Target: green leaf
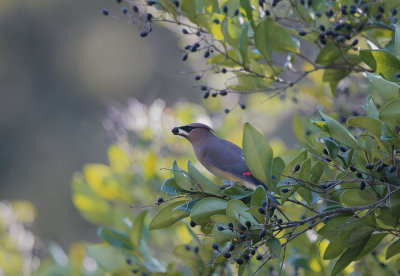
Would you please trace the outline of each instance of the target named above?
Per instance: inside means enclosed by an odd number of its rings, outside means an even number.
[[[217,229],[220,224],[215,224],[212,231],[212,235],[216,243],[220,244],[221,245],[236,238],[236,236],[235,232],[231,231],[226,225],[223,225],[225,229],[222,231],[221,231]]]
[[[273,154],[272,149],[262,134],[260,133],[253,127],[248,123],[244,124],[243,139],[243,150],[244,156],[246,163],[253,175],[267,186],[270,191],[275,191],[275,187],[273,187],[271,182],[272,176],[272,162]]]
[[[359,260],[364,256],[368,254],[373,250],[375,249],[375,248],[387,234],[388,233],[375,233],[377,234],[373,234],[369,237],[368,241],[360,253],[357,257],[356,260]]]
[[[248,60],[248,54],[247,56],[248,48],[248,34],[249,26],[251,22],[247,22],[244,26],[242,32],[240,36],[239,43],[239,50],[241,57],[241,63],[243,66],[247,66]]]
[[[373,70],[378,74],[380,74],[386,79],[390,81],[398,81],[398,78],[396,78],[396,73],[400,72],[400,60],[394,56],[388,51],[384,49],[380,49],[378,50],[360,50],[359,55],[362,61],[364,62]]]
[[[338,148],[338,147],[337,143],[333,140],[329,138],[324,138],[323,140],[326,147],[328,151],[329,156],[333,159],[337,156]]]
[[[255,47],[268,59],[270,58],[272,50],[279,52],[297,52],[297,48],[290,35],[287,30],[283,27],[277,24],[273,20],[266,18],[258,24],[255,28],[254,37],[255,43]]]
[[[268,237],[265,242],[265,245],[269,248],[270,252],[272,258],[276,258],[279,257],[281,250],[282,247],[280,241],[275,237]]]
[[[342,52],[343,50],[343,54],[349,49],[340,49],[337,45],[332,43],[328,43],[328,44],[324,46],[322,50],[319,53],[315,61],[316,64],[327,65],[329,65],[342,56]]]
[[[395,35],[395,49],[397,56],[400,56],[400,20],[398,20],[396,24]]]
[[[217,214],[225,214],[226,207],[228,202],[225,200],[217,198],[209,197],[210,198],[205,198],[201,200],[192,208],[191,213],[190,215],[193,221],[198,224],[206,224],[211,216]]]
[[[178,200],[180,201],[175,201],[170,204],[164,207],[165,203],[161,204],[162,209],[158,212],[152,220],[149,227],[150,230],[154,230],[166,228],[171,226],[178,221],[187,216],[188,216],[188,212],[182,210],[176,209],[175,208],[187,201],[185,200]]]
[[[329,130],[329,132],[333,138],[345,144],[350,147],[357,149],[361,148],[358,142],[357,141],[347,129],[343,127],[340,123],[333,119],[329,116],[325,114],[320,110],[320,115],[324,118],[326,123],[327,123]]]
[[[147,211],[148,210],[144,210],[137,215],[134,220],[133,226],[130,230],[130,232],[131,240],[135,248],[138,248],[140,245],[144,228],[144,221],[146,217]]]
[[[371,83],[376,89],[385,102],[399,98],[399,93],[400,85],[396,83],[388,81],[380,76],[381,75],[372,74],[367,72],[366,74],[368,78]]]
[[[252,194],[252,191],[243,189],[243,188],[237,185],[234,185],[234,186],[227,188],[222,191],[222,194],[227,196],[232,199],[242,199],[247,197]]]
[[[346,248],[346,244],[344,243],[334,242],[330,242],[324,253],[323,258],[323,260],[331,260],[337,258]]]
[[[379,119],[392,126],[393,127],[397,125],[400,125],[400,99],[396,99],[389,102],[384,106],[382,108],[379,113]]]
[[[201,191],[205,193],[218,196],[222,196],[222,194],[220,188],[215,184],[198,171],[189,160],[188,162],[188,170],[189,174],[199,186]]]
[[[104,241],[110,244],[115,247],[129,249],[129,250],[133,250],[133,245],[128,234],[119,231],[111,228],[109,227],[100,227],[97,232],[98,236]]]
[[[359,246],[347,249],[340,257],[336,263],[335,264],[331,273],[331,275],[335,275],[337,274],[344,269],[353,261],[354,261],[361,252],[368,240],[364,240]]]
[[[343,204],[347,206],[357,206],[370,204],[371,202],[375,202],[377,199],[375,193],[368,188],[367,188],[363,190],[353,190],[355,189],[345,191],[341,194],[340,199]]]
[[[323,173],[324,165],[324,163],[317,161],[313,167],[312,166],[311,173],[311,178],[313,182],[314,183],[318,183]]]
[[[367,117],[351,117],[347,122],[347,124],[353,127],[359,127],[367,130],[377,137],[380,137],[382,132],[382,124],[379,120]]]
[[[172,172],[174,176],[175,181],[178,187],[184,190],[189,191],[193,191],[191,190],[195,187],[194,186],[189,177],[188,177],[184,174],[182,169],[179,168],[176,161],[174,161],[172,167]]]
[[[258,226],[258,223],[253,216],[249,213],[244,210],[248,210],[248,206],[241,201],[236,199],[231,199],[228,203],[226,207],[226,215],[230,217],[236,219],[236,221],[243,225],[245,225],[245,221],[250,221],[252,225],[250,229],[254,229],[254,228],[258,229],[257,224]]]
[[[361,244],[365,244],[365,240],[368,240],[371,233],[377,228],[369,225],[361,225],[363,226],[353,228],[349,234],[347,246],[350,248],[357,247],[361,245]]]
[[[400,253],[400,238],[398,238],[388,246],[386,253],[386,259],[388,259]]]
[[[366,104],[367,109],[367,113],[368,117],[374,119],[378,119],[379,115],[379,112],[377,108],[374,100],[372,96],[368,96],[367,101],[367,106]]]
[[[144,266],[138,258],[134,255],[120,249],[104,244],[86,246],[86,249],[88,256],[96,260],[97,264],[105,271],[111,273],[123,272],[127,272],[132,269],[132,265],[127,265],[126,260],[128,257],[132,262],[133,266],[134,265]]]
[[[251,22],[251,25],[254,30],[254,22],[252,9],[251,5],[250,0],[240,0],[240,6],[243,10],[244,9],[247,19],[248,22]]]
[[[263,187],[258,185],[253,193],[250,204],[253,206],[262,206],[262,201],[265,200],[266,200],[267,193]]]
[[[165,180],[161,187],[161,191],[167,194],[168,195],[174,195],[181,194],[184,190],[179,187],[176,183],[174,178],[167,178],[169,179]]]

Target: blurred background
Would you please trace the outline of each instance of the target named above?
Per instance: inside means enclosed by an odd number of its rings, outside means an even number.
[[[67,0],[56,1],[40,0],[35,1],[5,0],[0,2],[0,30],[2,37],[0,45],[1,95],[0,106],[0,200],[11,200],[22,199],[31,201],[36,208],[37,216],[34,228],[35,234],[57,242],[66,247],[74,240],[97,240],[95,233],[96,228],[82,219],[72,204],[70,183],[72,174],[82,168],[83,164],[93,162],[103,163],[106,159],[106,149],[110,142],[109,136],[102,126],[102,120],[106,117],[107,107],[118,102],[124,103],[129,98],[134,97],[149,105],[158,96],[171,103],[182,95],[193,100],[200,99],[192,90],[193,80],[176,72],[186,70],[180,59],[181,54],[176,43],[177,38],[168,30],[159,26],[154,27],[153,35],[141,40],[138,27],[127,23],[125,19],[120,20],[102,16],[102,7],[120,15],[119,7],[112,0],[89,1]]]

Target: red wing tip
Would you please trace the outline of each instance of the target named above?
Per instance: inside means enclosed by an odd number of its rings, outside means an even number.
[[[242,173],[242,175],[251,175],[251,172],[249,171],[247,172]]]

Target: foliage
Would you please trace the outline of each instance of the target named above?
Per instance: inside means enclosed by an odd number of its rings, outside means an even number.
[[[262,187],[249,191],[237,185],[227,188],[208,179],[189,161],[185,170],[174,162],[170,170],[171,177],[165,180],[160,189],[169,197],[157,200],[162,207],[149,224],[150,230],[165,229],[189,218],[195,249],[193,258],[184,253],[180,244],[174,251],[178,259],[193,269],[194,274],[202,275],[214,272],[230,274],[233,268],[240,276],[275,269],[288,273],[301,269],[310,273],[325,273],[338,274],[355,261],[361,260],[369,273],[379,271],[380,267],[395,273],[397,265],[389,259],[399,253],[397,240],[399,220],[399,152],[400,100],[398,83],[400,70],[399,25],[395,25],[398,5],[396,1],[369,3],[358,1],[354,4],[349,2],[301,1],[220,1],[148,1],[138,15],[135,3],[133,14],[127,13],[128,17],[146,21],[146,27],[141,36],[149,34],[153,23],[158,21],[183,25],[182,34],[195,36],[195,44],[186,46],[183,61],[195,53],[202,52],[210,67],[208,71],[227,73],[230,79],[225,88],[201,87],[206,98],[214,92],[222,96],[231,93],[271,92],[280,93],[288,90],[312,73],[322,71],[322,81],[329,83],[332,94],[336,93],[339,82],[351,74],[364,72],[372,88],[361,113],[351,116],[345,124],[339,113],[329,115],[321,109],[313,119],[294,117],[294,131],[301,146],[294,150],[277,156],[261,133],[246,123],[243,132],[243,150],[252,174],[262,180],[281,202],[281,206],[275,206],[267,200],[266,192]],[[138,252],[132,244],[132,235],[109,229],[99,232],[104,241],[123,252]],[[386,261],[375,251],[386,247]],[[143,265],[139,268],[153,273],[150,268]],[[303,47],[310,49],[312,54],[306,54]],[[200,80],[203,75],[196,75],[194,80]],[[372,252],[372,260],[366,257]]]

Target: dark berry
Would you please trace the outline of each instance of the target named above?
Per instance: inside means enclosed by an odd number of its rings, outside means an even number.
[[[251,255],[255,255],[256,251],[255,249],[251,249],[250,252]]]
[[[230,109],[224,109],[224,113],[228,114],[230,111]]]
[[[400,72],[399,72],[394,75],[398,78],[400,78]]]
[[[364,181],[360,183],[360,190],[364,190],[366,186],[366,184]]]
[[[351,39],[351,35],[349,34],[345,34],[345,36],[344,36],[346,40],[350,40]]]
[[[364,26],[364,24],[361,24],[356,27],[356,31],[360,32],[363,28]]]
[[[297,33],[301,36],[305,36],[307,33],[304,31],[300,31]]]
[[[244,104],[240,104],[240,108],[243,110],[246,109],[246,105]]]
[[[236,9],[234,12],[234,16],[237,16],[239,13],[239,9]]]
[[[207,86],[202,85],[200,88],[202,91],[206,91],[208,89]]]
[[[339,150],[343,152],[346,152],[348,150],[343,146],[339,146]]]
[[[355,172],[356,170],[356,168],[352,165],[349,167],[352,172]]]
[[[251,226],[251,222],[249,221],[245,221],[245,224],[247,228],[250,228]]]
[[[224,89],[219,92],[221,96],[225,96],[229,93],[226,92],[228,91]]]
[[[324,32],[326,30],[325,26],[321,24],[320,26],[319,24],[319,29]]]
[[[139,11],[138,7],[135,5],[134,6],[133,4],[132,9],[135,13],[138,13]]]
[[[189,32],[184,28],[183,27],[182,32],[183,34],[187,35]]]
[[[142,37],[146,37],[148,34],[148,32],[147,31],[143,31],[138,34]]]
[[[242,265],[243,264],[243,260],[239,258],[235,258],[235,260],[238,265]]]
[[[153,15],[151,13],[147,13],[146,16],[146,20],[147,22],[151,22],[151,21],[153,17]]]
[[[297,173],[295,172],[299,171],[300,167],[299,163],[298,165],[297,163],[294,168],[293,173]]]
[[[323,153],[326,155],[328,155],[329,154],[327,149],[323,149]]]
[[[147,5],[152,6],[157,3],[154,1],[147,1],[147,3],[146,1]]]
[[[132,264],[132,260],[128,258],[127,257],[126,262],[129,266],[130,265]]]
[[[160,203],[164,202],[164,199],[161,197],[160,196],[157,200],[158,203]]]
[[[127,14],[128,12],[127,8],[126,7],[122,7],[121,10],[121,11],[123,14]]]
[[[211,247],[215,250],[219,250],[219,248],[218,244],[214,243],[212,243]]]
[[[240,236],[239,236],[241,240],[245,240],[246,239],[246,235],[243,233],[244,234],[240,234]]]
[[[229,228],[233,228],[234,227],[232,222],[230,222],[227,224]]]
[[[190,226],[193,227],[197,226],[196,225],[196,224],[192,219],[190,222]]]
[[[188,57],[188,53],[186,53],[182,56],[181,60],[182,58],[182,61],[186,61]]]
[[[264,208],[268,205],[266,200],[263,200],[262,203],[262,205]]]
[[[250,260],[250,256],[246,253],[244,252],[241,254],[244,260],[249,261]]]
[[[325,184],[321,184],[321,188],[325,190],[326,188],[327,190],[327,186]]]
[[[215,92],[210,95],[213,97],[217,97],[217,93]]]
[[[319,12],[315,12],[317,13],[315,14],[317,17],[321,17],[323,15]]]
[[[375,19],[378,20],[380,20],[382,18],[382,14],[380,13],[379,13],[375,15]]]
[[[370,170],[374,168],[374,164],[366,164],[365,167],[366,169]]]
[[[270,16],[270,11],[269,10],[265,10],[265,14],[266,16]]]
[[[362,173],[361,172],[357,172],[356,176],[359,178],[362,178]]]
[[[382,13],[384,13],[384,9],[383,6],[378,6],[378,10]]]
[[[189,245],[185,244],[184,246],[185,250],[189,251],[191,249]]]
[[[200,75],[195,75],[194,79],[197,81],[201,79],[203,77]]]
[[[225,14],[228,13],[228,8],[225,4],[223,7],[223,11]]]
[[[215,24],[219,24],[220,22],[218,19],[214,19],[213,21]]]
[[[223,231],[224,229],[225,228],[221,225],[220,225],[216,228],[220,231]]]
[[[263,259],[263,256],[260,254],[259,253],[256,257],[256,259],[260,261],[261,260]]]
[[[209,97],[210,93],[210,91],[209,93],[208,91],[203,94],[203,99],[207,99]]]
[[[258,211],[260,214],[265,214],[265,209],[261,207],[260,208],[259,206]]]
[[[135,274],[139,271],[137,269],[133,269],[130,271],[134,274]]]
[[[351,46],[356,46],[358,43],[358,39],[356,39],[352,42]]]
[[[204,58],[208,58],[210,56],[210,52],[207,50],[204,54]]]
[[[344,37],[342,36],[338,36],[337,39],[338,42],[340,43],[344,41]]]
[[[280,224],[284,221],[282,219],[278,219],[277,222],[279,224]]]
[[[286,193],[289,192],[289,189],[287,188],[282,188],[281,192],[282,190],[282,193]]]
[[[392,16],[395,16],[396,15],[398,10],[396,9],[398,8],[393,8],[392,11]]]
[[[174,3],[177,8],[181,5],[180,4],[179,1],[175,0]]]
[[[307,3],[309,7],[312,6],[312,0],[308,0]]]
[[[221,72],[225,74],[226,72],[227,74],[227,69],[226,68],[222,68],[221,71]]]
[[[334,13],[333,10],[330,10],[325,12],[326,16],[330,18],[331,17],[332,17]]]
[[[227,252],[226,252],[222,255],[226,258],[229,259],[231,257],[231,253]]]
[[[108,10],[104,9],[103,8],[102,13],[103,15],[108,16],[109,14]]]
[[[261,230],[259,234],[259,238],[261,239],[266,235],[266,231],[265,230]]]
[[[193,250],[195,254],[198,254],[199,250],[199,247],[197,246],[195,246]]]
[[[376,172],[378,172],[378,173],[382,171],[384,167],[383,165],[379,165],[378,167],[377,165]]]
[[[231,244],[228,249],[228,251],[233,251],[235,248],[234,244]]]

